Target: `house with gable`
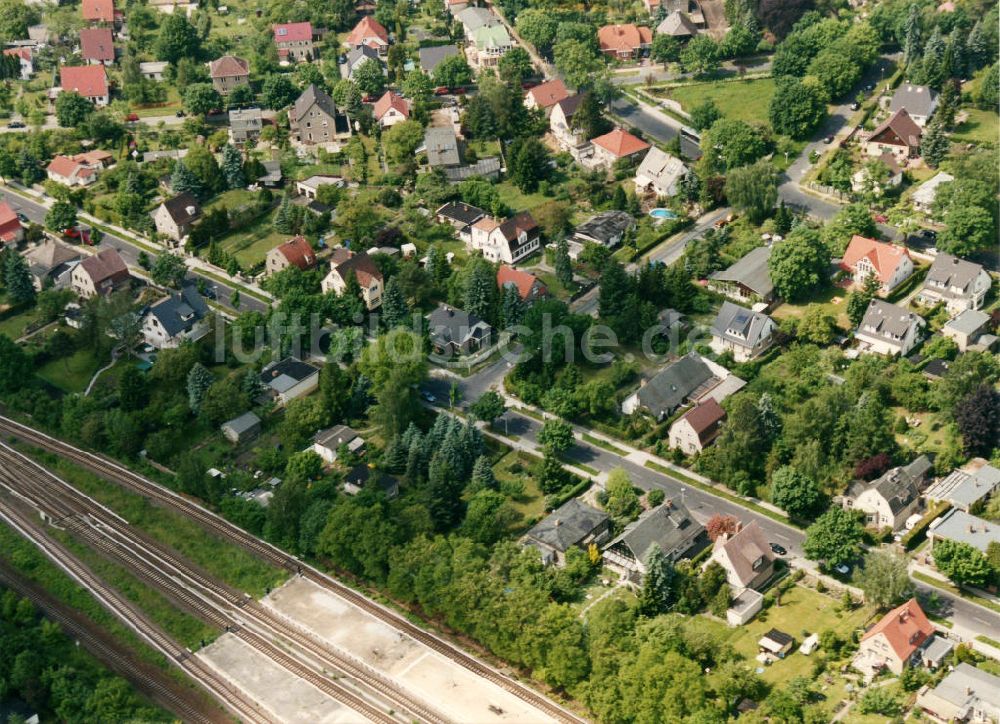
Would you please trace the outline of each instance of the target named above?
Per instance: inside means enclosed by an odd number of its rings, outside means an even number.
[[[656,34],[661,35],[667,35],[679,39],[686,40],[691,38],[699,33],[699,29],[687,12],[676,10],[666,16],[663,20],[656,28]]]
[[[884,296],[889,293],[912,275],[914,270],[913,262],[906,247],[878,241],[854,234],[839,264],[841,269],[851,274],[855,284],[862,285],[869,276],[875,276],[880,282],[879,293]]]
[[[407,120],[410,115],[410,107],[408,101],[399,94],[392,91],[387,91],[373,104],[373,114],[375,119],[383,129]]]
[[[229,125],[229,137],[232,144],[241,145],[255,141],[259,138],[263,127],[263,120],[261,108],[239,108],[228,111]]]
[[[637,168],[634,181],[637,194],[642,196],[651,195],[657,198],[669,198],[677,195],[680,190],[680,186],[687,174],[687,169],[682,160],[655,147],[651,147]]]
[[[621,407],[623,414],[629,415],[641,410],[653,416],[658,422],[668,417],[684,404],[701,402],[711,397],[718,403],[747,384],[717,363],[695,354],[688,354],[667,365],[651,379],[643,384],[623,401]]]
[[[668,444],[671,449],[679,449],[687,455],[694,455],[701,452],[715,440],[721,432],[722,424],[726,417],[726,412],[713,397],[695,405],[686,412],[671,425],[668,432]]]
[[[449,224],[456,232],[459,238],[467,244],[471,244],[472,225],[488,215],[485,211],[477,207],[458,201],[449,201],[436,210],[435,217],[439,223]]]
[[[905,109],[900,109],[894,113],[874,130],[863,143],[868,156],[880,157],[887,153],[894,157],[901,165],[905,165],[907,160],[919,156],[920,144],[922,132],[920,126],[914,122]]]
[[[34,288],[39,292],[47,288],[64,289],[71,285],[71,276],[74,266],[80,261],[80,255],[74,248],[49,238],[40,245],[30,249],[24,254],[32,279]]]
[[[74,291],[81,297],[85,299],[100,295],[104,296],[127,284],[131,279],[127,266],[115,248],[107,248],[92,256],[88,256],[73,268],[71,275],[71,284]]]
[[[63,92],[71,91],[76,92],[89,100],[99,107],[106,106],[110,101],[110,93],[107,75],[104,65],[89,65],[87,66],[62,66],[59,71],[60,75],[60,87]]]
[[[859,343],[859,348],[861,352],[888,355],[906,355],[915,347],[921,336],[921,330],[926,324],[922,317],[907,310],[880,299],[872,299],[860,324],[855,331],[855,338]]]
[[[502,290],[508,288],[515,289],[523,302],[529,305],[548,296],[547,286],[537,277],[529,273],[501,263],[497,271],[497,286]]]
[[[591,139],[593,154],[581,162],[589,168],[603,168],[610,171],[621,160],[638,161],[639,157],[650,149],[650,145],[642,140],[620,128],[616,128],[607,134]]]
[[[16,213],[7,200],[0,200],[0,249],[5,244],[16,244],[23,240],[24,236],[24,230]]]
[[[589,243],[594,243],[609,249],[619,246],[628,232],[636,226],[635,218],[627,212],[618,210],[609,210],[597,214],[575,227],[571,241],[583,245]]]
[[[249,84],[249,62],[245,59],[230,55],[225,55],[209,63],[209,71],[213,86],[217,92],[224,96],[228,95],[236,86]]]
[[[53,158],[46,168],[47,177],[51,180],[67,186],[88,186],[96,182],[100,171],[104,169],[114,159],[108,152],[97,150],[75,155],[71,157],[58,155]]]
[[[530,109],[541,109],[548,115],[557,103],[569,97],[569,92],[562,79],[556,78],[530,88],[525,95],[524,104]]]
[[[665,556],[673,563],[695,554],[709,542],[705,529],[682,503],[667,499],[661,505],[646,511],[635,521],[627,525],[621,534],[609,542],[603,553],[604,562],[610,568],[618,572],[633,585],[641,585],[654,546],[658,546]]]
[[[473,354],[490,346],[494,329],[486,322],[471,314],[441,303],[428,317],[429,336],[434,353],[443,357],[455,357]]]
[[[20,80],[30,80],[34,73],[34,57],[32,47],[28,46],[20,46],[2,50],[4,55],[17,57],[20,64]]]
[[[79,33],[80,47],[80,56],[89,64],[111,65],[115,59],[115,51],[111,27],[106,27],[82,28]]]
[[[980,265],[940,251],[932,263],[924,282],[916,297],[917,302],[930,306],[943,303],[951,314],[958,314],[967,310],[977,310],[981,308],[992,283],[989,273]]]
[[[747,525],[739,524],[734,534],[723,533],[714,543],[710,561],[717,563],[725,570],[728,584],[737,592],[746,589],[759,590],[774,574],[776,557],[770,546],[764,533],[756,521],[752,521]]]
[[[904,109],[916,125],[922,128],[926,126],[938,105],[938,93],[927,86],[914,85],[906,83],[900,85],[893,94],[889,106],[889,113],[895,113]]]
[[[769,316],[761,312],[756,312],[726,301],[722,306],[712,325],[710,347],[718,354],[731,352],[735,361],[742,362],[755,358],[769,349],[773,341],[773,336],[777,326]]]
[[[544,565],[565,566],[567,550],[575,547],[586,551],[591,545],[600,546],[611,536],[611,520],[607,514],[587,505],[576,498],[572,498],[532,527],[521,539],[521,545],[534,547],[541,555]]]
[[[920,509],[920,497],[921,491],[933,468],[929,459],[922,454],[907,465],[894,467],[872,482],[857,482],[850,487],[841,500],[845,508],[865,512],[867,525],[895,530],[902,528],[908,518]]]
[[[361,294],[367,309],[371,311],[381,306],[384,288],[382,273],[369,255],[365,252],[355,253],[348,252],[347,259],[333,259],[330,270],[321,283],[322,293],[333,293],[339,296],[343,294],[347,289],[349,278],[353,275],[357,281],[361,290]]]
[[[305,271],[316,265],[316,255],[308,241],[301,234],[271,249],[266,256],[266,272],[269,276],[293,266]]]
[[[147,308],[142,316],[142,334],[146,343],[157,349],[177,348],[184,341],[196,341],[210,332],[207,318],[209,309],[205,300],[193,284],[185,284],[179,292],[175,292]]]
[[[643,51],[648,50],[652,42],[653,33],[649,27],[630,24],[614,24],[602,26],[598,31],[598,44],[600,52],[619,60],[630,60],[638,58]]]
[[[283,61],[296,62],[310,61],[314,58],[313,31],[311,22],[300,22],[276,24],[272,26],[274,41],[277,47],[279,59]]]
[[[297,99],[288,113],[290,130],[294,139],[301,143],[309,145],[329,143],[352,135],[348,117],[337,109],[336,105],[330,95],[314,84],[310,84]]]
[[[184,192],[162,202],[151,214],[157,232],[178,243],[183,242],[189,234],[194,223],[201,215],[201,208],[196,198],[189,193]]]
[[[708,288],[739,302],[753,304],[759,302],[770,303],[775,300],[774,287],[770,277],[769,262],[773,246],[762,246],[752,250],[728,268],[711,273],[708,283]]]
[[[588,144],[581,131],[573,127],[573,118],[586,94],[576,94],[563,99],[554,104],[549,113],[549,124],[550,130],[561,148],[576,156],[582,153],[582,148]]]
[[[371,16],[364,16],[355,26],[346,37],[344,42],[347,47],[354,49],[364,46],[376,51],[377,55],[386,55],[389,47],[389,35],[387,29]]]
[[[914,597],[910,600],[889,612],[878,622],[862,635],[857,653],[851,665],[867,675],[871,675],[885,668],[898,676],[910,665],[920,664],[920,651],[930,643],[935,636],[935,630]]]
[[[516,264],[536,251],[540,249],[540,228],[530,213],[522,212],[502,221],[489,216],[483,218],[472,225],[469,245],[472,250],[479,250],[488,261],[509,264]]]
[[[120,23],[120,14],[115,9],[113,0],[83,0],[81,7],[81,12],[84,22],[90,25],[99,25],[113,26]]]

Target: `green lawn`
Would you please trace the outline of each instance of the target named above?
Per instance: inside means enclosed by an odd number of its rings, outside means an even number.
[[[529,523],[533,523],[545,515],[545,496],[539,488],[531,469],[535,462],[531,457],[521,454],[516,451],[511,451],[498,461],[494,466],[494,474],[498,481],[520,480],[524,485],[524,494],[511,500],[512,505],[522,515],[522,519],[515,527],[520,528]]]
[[[500,195],[501,201],[513,210],[514,212],[529,211],[550,201],[551,199],[539,193],[525,194],[521,191],[509,181],[496,184],[496,188]]]
[[[268,251],[287,240],[290,235],[276,231],[271,222],[271,215],[265,215],[256,223],[244,229],[231,233],[221,241],[219,245],[222,250],[234,255],[240,265],[245,269],[249,269],[263,262]]]
[[[954,140],[983,144],[997,145],[1000,134],[1000,115],[994,111],[975,109],[967,109],[968,119],[955,129],[953,136]]]
[[[797,304],[783,303],[772,312],[772,316],[779,320],[789,318],[801,318],[809,304],[819,304],[825,312],[832,316],[842,331],[850,330],[851,326],[846,310],[847,290],[834,286],[829,286],[815,294],[812,299]]]
[[[79,349],[67,358],[51,360],[35,371],[38,376],[55,387],[67,393],[79,393],[85,390],[95,372],[110,360],[97,360],[90,349]]]
[[[769,78],[735,81],[719,81],[687,84],[678,86],[655,89],[656,94],[679,102],[686,112],[710,99],[714,101],[716,105],[725,117],[749,122],[768,123],[768,107],[775,90],[775,81]]]
[[[129,109],[141,118],[155,117],[175,114],[177,110],[182,109],[182,103],[180,95],[175,87],[168,84],[166,100],[162,103],[143,106],[134,105]]]
[[[41,316],[36,306],[19,312],[10,314],[6,313],[0,315],[0,334],[4,334],[14,340],[22,336],[28,326],[40,320]],[[0,304],[1,309],[4,304]]]

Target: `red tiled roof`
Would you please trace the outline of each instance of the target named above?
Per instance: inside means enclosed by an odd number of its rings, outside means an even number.
[[[273,25],[274,39],[276,43],[295,42],[304,42],[312,39],[313,32],[312,27],[310,22],[298,22],[294,23],[277,24]]]
[[[86,28],[81,30],[79,35],[81,50],[81,57],[87,60],[108,61],[113,61],[115,57],[112,32],[110,28],[104,27],[97,28]]]
[[[621,158],[641,152],[650,148],[649,144],[636,137],[629,133],[617,128],[611,132],[602,136],[592,139],[592,143],[605,149],[617,158]]]
[[[725,419],[726,415],[725,411],[714,398],[709,398],[705,401],[700,403],[686,412],[681,419],[685,419],[699,437],[713,426]]]
[[[316,258],[315,253],[307,240],[300,235],[293,238],[285,242],[276,248],[286,259],[289,263],[303,270],[307,270],[315,264]]]
[[[32,52],[31,48],[27,46],[20,47],[12,48],[3,50],[3,55],[14,55],[26,61],[32,61]]]
[[[61,86],[64,91],[75,91],[85,97],[92,98],[105,96],[109,94],[107,76],[104,65],[91,65],[89,66],[63,66],[60,70],[60,76]]]
[[[213,78],[220,78],[249,75],[249,65],[247,60],[230,55],[226,55],[215,60],[210,63],[210,76]]]
[[[537,107],[546,108],[550,107],[569,96],[569,93],[563,81],[557,78],[546,82],[532,88],[528,91],[528,95],[532,97]]]
[[[888,613],[861,637],[862,642],[880,633],[884,635],[899,660],[905,661],[934,633],[934,629],[914,597]]]
[[[382,283],[383,277],[381,271],[367,253],[361,253],[352,256],[336,264],[335,269],[344,281],[346,283],[352,271],[361,287],[368,287],[374,278]]]
[[[15,212],[6,201],[0,201],[0,238],[4,241],[12,241],[20,234],[21,230],[20,222]]]
[[[111,22],[114,20],[115,12],[113,0],[83,0],[82,5],[82,16],[84,20],[89,21]]]
[[[840,264],[841,269],[852,271],[861,259],[868,259],[872,265],[880,282],[888,285],[901,261],[909,256],[908,250],[904,247],[878,241],[854,234]]]
[[[409,105],[405,99],[400,95],[391,91],[388,91],[376,101],[373,107],[373,115],[376,120],[380,120],[389,110],[394,108],[405,117],[409,118]]]
[[[345,40],[345,44],[353,46],[360,45],[368,38],[376,37],[381,41],[383,45],[388,44],[389,38],[387,30],[376,20],[370,16],[365,16],[356,24]]]
[[[51,161],[47,167],[47,171],[68,178],[72,176],[77,170],[81,164],[77,161],[67,156],[57,155]]]
[[[652,30],[646,26],[637,26],[633,24],[625,24],[623,25],[605,25],[598,30],[598,41],[601,52],[633,52],[637,50],[644,44],[650,43],[652,39]]]
[[[522,271],[508,265],[501,265],[497,272],[497,283],[499,287],[503,287],[509,284],[513,284],[517,289],[520,296],[523,300],[527,300],[531,296],[531,292],[538,280],[535,276],[527,272]],[[541,293],[545,293],[545,286],[541,285]]]

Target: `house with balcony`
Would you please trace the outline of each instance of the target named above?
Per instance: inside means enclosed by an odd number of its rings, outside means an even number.
[[[919,315],[880,299],[872,299],[861,322],[855,331],[855,338],[859,344],[859,350],[865,353],[906,356],[920,340],[922,330],[926,323]]]
[[[983,301],[991,286],[992,280],[988,272],[980,265],[940,251],[932,264],[921,288],[916,297],[917,302],[930,306],[943,303],[951,314],[958,314],[967,310],[977,310],[982,307]]]
[[[330,270],[321,283],[322,293],[332,293],[341,296],[348,288],[348,283],[351,276],[356,279],[361,291],[361,295],[366,307],[370,311],[381,307],[384,288],[382,273],[369,255],[364,252],[354,254],[347,251],[347,258],[332,261]]]
[[[176,348],[186,341],[196,341],[210,332],[208,318],[209,309],[203,297],[192,284],[185,284],[179,292],[175,292],[147,308],[142,315],[142,333],[145,342],[156,349]]]
[[[883,296],[888,294],[912,275],[914,271],[914,265],[906,247],[879,241],[854,234],[839,264],[840,269],[850,273],[856,285],[862,286],[869,277],[875,277],[880,282],[879,294]]]

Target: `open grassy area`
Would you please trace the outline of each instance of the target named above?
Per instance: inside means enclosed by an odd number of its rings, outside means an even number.
[[[270,215],[265,215],[256,223],[244,229],[231,233],[219,243],[220,248],[228,253],[233,254],[243,269],[249,269],[264,262],[268,251],[287,240],[290,235],[279,232],[273,227]]]
[[[19,312],[12,313],[8,312],[0,313],[0,334],[4,334],[12,339],[16,340],[24,334],[27,327],[32,324],[37,322],[42,318],[36,306]],[[0,308],[5,306],[2,302]]]
[[[76,351],[70,356],[60,359],[51,360],[35,371],[37,375],[55,387],[67,393],[79,393],[85,390],[95,372],[110,360],[98,360],[90,348],[83,348]]]
[[[777,307],[771,314],[777,320],[792,318],[797,319],[801,318],[809,304],[820,304],[823,310],[834,318],[838,327],[845,332],[851,328],[851,324],[846,312],[847,290],[834,286],[829,286],[814,295],[811,299],[795,304],[786,302]]]
[[[493,467],[495,477],[501,482],[519,480],[524,486],[524,493],[511,500],[512,505],[522,516],[522,521],[515,527],[520,528],[532,524],[545,515],[545,498],[537,483],[535,476],[529,471],[535,462],[531,457],[512,450],[499,460]]]
[[[735,81],[720,81],[697,83],[655,89],[655,95],[678,101],[686,112],[710,99],[714,101],[716,105],[726,118],[768,124],[768,107],[775,90],[775,81],[770,78],[760,78]]]
[[[516,212],[529,211],[550,201],[550,199],[540,193],[525,194],[519,190],[509,179],[495,185],[495,187],[500,195],[502,202]]]
[[[968,119],[955,129],[953,136],[953,140],[984,144],[997,145],[1000,134],[1000,115],[995,111],[976,109],[967,109]]]

